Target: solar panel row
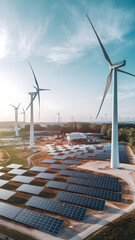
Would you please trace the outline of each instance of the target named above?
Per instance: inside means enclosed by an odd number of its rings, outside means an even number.
[[[61,189],[62,190],[66,190],[69,184],[65,182],[62,182],[58,181],[60,182],[56,181],[49,181],[45,186],[50,188]]]
[[[0,202],[0,216],[6,217],[7,218],[24,224],[40,230],[54,235],[58,235],[64,221],[63,220],[39,213],[29,210],[18,207],[5,203]]]
[[[86,195],[96,197],[101,198],[112,201],[121,202],[122,200],[122,193],[108,191],[106,190],[96,189],[88,187],[72,184],[70,184],[67,189],[67,191],[73,192]]]
[[[81,178],[69,177],[69,180],[68,178],[67,182],[72,183],[73,183],[86,186],[94,187],[103,189],[110,190],[118,192],[121,192],[121,185],[119,184],[110,183],[106,181],[102,181],[98,180],[95,181],[95,179],[85,179]]]
[[[48,211],[52,213],[58,214],[73,219],[80,221],[84,219],[85,215],[87,210],[83,208],[82,208],[67,204],[64,204],[60,202],[56,202],[56,201],[43,198],[33,196],[27,201],[26,205],[43,210]]]
[[[107,181],[108,179],[108,182],[118,183],[118,178],[109,176],[100,175],[96,174],[92,174],[78,171],[72,170],[61,170],[59,174],[62,175],[67,176],[71,176],[81,178],[85,178],[89,179],[92,178],[96,180],[100,180],[100,181],[102,180]]]
[[[58,200],[66,202],[71,203],[78,205],[84,206],[85,207],[94,209],[99,210],[103,210],[105,205],[105,200],[102,200],[94,198],[84,196],[72,193],[66,192],[64,192],[60,191],[56,196],[56,200],[57,198]]]

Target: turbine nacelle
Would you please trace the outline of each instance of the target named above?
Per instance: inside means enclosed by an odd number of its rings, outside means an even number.
[[[123,61],[113,64],[110,66],[110,70],[113,69],[119,68],[125,66],[126,64],[126,60],[123,60]]]

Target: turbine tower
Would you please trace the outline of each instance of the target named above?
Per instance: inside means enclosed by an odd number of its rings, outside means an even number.
[[[39,117],[40,115],[40,91],[46,91],[51,89],[40,89],[39,86],[36,76],[32,67],[29,61],[29,65],[33,74],[36,85],[36,86],[37,87],[33,86],[36,90],[36,92],[30,92],[29,94],[31,97],[31,101],[26,110],[28,110],[29,107],[31,107],[30,114],[30,148],[34,148],[34,125],[33,110],[33,103],[37,95],[38,95],[39,107]]]
[[[21,103],[19,103],[19,104],[16,108],[14,105],[10,104],[14,109],[15,111],[15,135],[18,137],[19,136],[18,131],[18,110]]]
[[[103,104],[105,98],[111,83],[112,79],[112,73],[113,75],[113,89],[112,113],[112,131],[111,148],[111,168],[119,168],[119,157],[118,138],[118,117],[117,98],[117,72],[121,72],[135,77],[135,75],[134,75],[130,73],[119,69],[120,68],[126,65],[126,61],[124,60],[118,63],[112,64],[112,63],[101,41],[90,19],[88,15],[86,14],[90,24],[94,31],[99,43],[102,50],[105,58],[109,64],[110,72],[108,76],[106,85],[102,101],[98,112],[96,118],[97,118],[99,114]]]
[[[60,112],[57,113],[58,117],[58,124],[60,124],[61,120]]]
[[[23,110],[23,112],[19,114],[23,114],[23,129],[25,126],[25,116],[26,114],[24,108],[22,108]]]

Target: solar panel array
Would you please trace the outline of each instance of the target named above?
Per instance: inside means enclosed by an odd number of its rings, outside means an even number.
[[[129,164],[129,159],[127,154],[126,147],[123,145],[119,145],[119,157],[120,163],[125,163]]]
[[[34,177],[24,176],[20,176],[18,175],[11,179],[11,181],[26,183],[30,183],[33,179],[34,181]]]
[[[32,171],[43,172],[47,170],[49,168],[43,167],[35,166],[30,169]]]
[[[26,170],[18,169],[14,169],[8,172],[10,174],[21,175],[26,172],[28,171]]]
[[[65,182],[51,181],[50,181],[44,186],[51,188],[57,189],[66,190],[69,184]]]
[[[103,189],[110,190],[114,191],[121,192],[121,185],[119,184],[111,183],[107,181],[104,181],[92,179],[85,179],[81,178],[69,177],[69,180],[68,178],[67,182],[72,183],[73,183],[86,186],[94,187]]]
[[[52,217],[39,213],[30,210],[24,209],[15,217],[14,221],[15,220],[16,221],[32,227],[40,230],[41,231],[49,233],[54,235],[58,235],[59,232],[61,228],[64,221],[60,219]]]
[[[0,187],[4,185],[10,181],[5,180],[1,180],[0,178]]]
[[[15,192],[9,190],[1,189],[0,190],[0,199],[4,200],[8,200],[9,198],[15,194]]]
[[[43,179],[51,179],[55,178],[56,174],[50,173],[40,173],[35,177]]]
[[[32,196],[27,202],[26,205],[29,206],[53,213],[57,214],[74,219],[80,221],[84,219],[85,215],[87,210],[83,208],[74,206],[72,205],[66,204],[60,203],[62,202],[57,202],[53,200],[46,199],[44,198],[36,197]]]
[[[15,168],[17,169],[23,166],[19,164],[11,164],[6,167],[8,168],[13,168],[14,169]]]
[[[121,202],[122,200],[122,193],[109,191],[108,190],[98,189],[88,187],[72,184],[70,184],[67,189],[67,191],[72,192],[73,192],[86,195],[96,197],[101,198],[112,201]]]
[[[52,164],[50,167],[50,168],[55,169],[66,169],[67,167],[67,165],[57,164]]]
[[[83,207],[91,208],[97,210],[102,210],[104,209],[105,201],[106,200],[102,200],[94,198],[84,196],[72,193],[64,192],[60,191],[56,196],[56,200],[57,198],[58,200],[66,202],[71,203],[78,205],[85,206]]]
[[[29,193],[37,195],[45,188],[43,187],[41,187],[28,184],[22,184],[19,188],[15,189],[22,192]]]
[[[99,180],[100,181],[107,181],[111,183],[118,183],[118,178],[116,177],[107,176],[95,174],[88,173],[72,170],[61,170],[59,174],[61,175],[75,177],[80,178],[84,178],[91,179],[89,178],[95,179],[95,181]]]
[[[51,164],[55,162],[57,160],[48,159],[46,159],[41,162],[46,163],[47,163]]]
[[[79,162],[80,161],[72,160],[64,160],[65,165],[66,164],[77,165]]]
[[[6,203],[0,202],[0,216],[1,216],[14,220],[14,219],[18,213],[22,210],[22,208],[11,205]]]

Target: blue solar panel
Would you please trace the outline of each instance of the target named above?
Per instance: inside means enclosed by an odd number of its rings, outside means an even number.
[[[103,189],[110,190],[114,191],[121,192],[121,185],[119,184],[111,183],[106,180],[106,181],[97,180],[93,179],[75,178],[77,177],[69,177],[69,180],[68,178],[67,182],[72,183],[73,183],[86,186],[94,187]]]
[[[102,210],[104,209],[105,201],[103,200],[98,199],[84,196],[72,193],[66,192],[61,192],[61,191],[56,195],[56,199],[66,202],[71,203],[78,205],[79,205],[90,208],[98,210]]]
[[[22,209],[22,208],[11,205],[6,203],[0,202],[0,216],[2,216],[13,220],[16,216]]]
[[[50,173],[39,173],[36,177],[36,178],[47,179],[51,179],[55,178],[56,174]]]
[[[40,213],[25,209],[23,209],[16,217],[14,220],[21,223],[32,227],[40,230],[41,231],[46,232],[53,235],[58,235],[59,232],[61,228],[64,221],[60,219],[48,216]]]
[[[50,181],[44,186],[51,188],[57,189],[66,190],[69,184],[65,182],[51,181]]]
[[[52,164],[50,167],[50,168],[55,169],[66,169],[67,167],[67,165],[57,164]]]

